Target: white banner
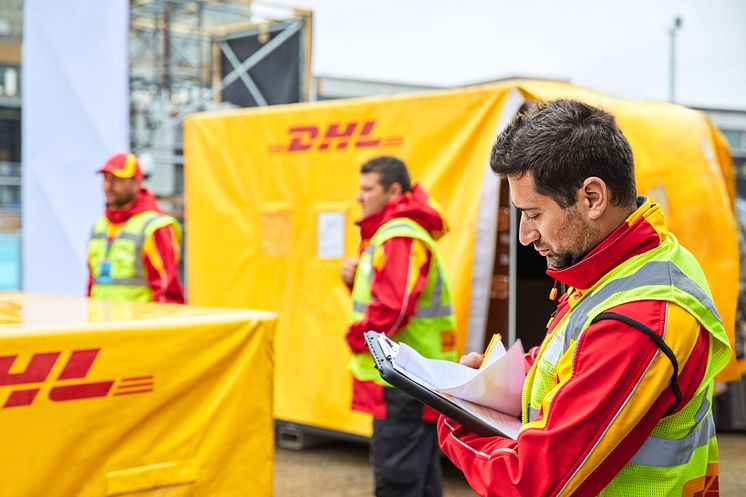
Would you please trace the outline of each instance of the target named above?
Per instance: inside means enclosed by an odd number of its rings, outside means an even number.
[[[24,5],[22,99],[22,165],[23,171],[22,204],[23,213],[22,286],[24,291],[83,296],[86,286],[86,243],[92,225],[103,212],[103,197],[100,178],[94,173],[108,156],[129,148],[129,113],[128,40],[129,2],[125,0],[77,0],[73,3],[54,0],[25,0]]]

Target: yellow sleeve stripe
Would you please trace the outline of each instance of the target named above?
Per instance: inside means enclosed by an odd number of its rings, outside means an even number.
[[[155,243],[154,236],[151,234],[146,237],[143,243],[143,252],[161,276],[165,273],[162,259]],[[173,228],[173,226],[167,226],[167,231],[170,238],[169,243],[174,251],[174,261],[178,266],[180,259],[180,253],[179,248],[180,238]]]
[[[143,243],[143,252],[144,254],[161,276],[164,272],[163,263],[160,254],[157,249],[153,236],[152,235],[146,237]]]
[[[410,254],[409,270],[406,288],[406,292],[410,294],[418,280],[421,269],[427,261],[428,251],[424,242],[418,239],[413,239]]]
[[[560,496],[569,496],[573,493],[632,430],[643,417],[665,388],[668,388],[673,370],[670,360],[659,350],[655,357],[629,397],[601,438],[592,449],[587,459],[577,471]],[[672,303],[667,303],[665,342],[675,354],[679,365],[679,372],[683,369],[695,346],[699,335],[700,326],[696,319],[683,309]]]
[[[380,271],[384,265],[386,261],[386,257],[383,248],[383,244],[378,244],[375,248],[372,263],[374,268]]]

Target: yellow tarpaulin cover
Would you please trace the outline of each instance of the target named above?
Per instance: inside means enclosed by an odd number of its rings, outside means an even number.
[[[271,496],[272,490],[273,435],[272,402],[273,336],[276,318],[273,313],[199,308],[178,305],[117,303],[24,294],[0,294],[0,493],[3,497],[200,496]]]
[[[452,231],[438,242],[454,287],[454,303],[458,321],[457,342],[462,351],[466,340],[472,291],[477,224],[484,181],[497,181],[488,171],[489,150],[499,128],[512,113],[508,104],[513,95],[540,100],[566,96],[598,103],[616,115],[634,150],[640,191],[665,204],[673,232],[702,260],[727,328],[732,331],[737,287],[736,235],[727,182],[721,172],[733,173],[718,160],[725,153],[715,131],[701,113],[666,104],[630,102],[608,98],[564,84],[514,81],[501,84],[416,95],[328,102],[194,115],[185,122],[185,168],[188,284],[191,304],[237,307],[256,307],[280,312],[276,351],[276,418],[366,436],[370,431],[370,419],[349,410],[351,380],[346,368],[350,356],[343,339],[350,308],[349,294],[338,277],[342,259],[355,255],[359,237],[354,221],[361,216],[355,200],[360,165],[369,158],[385,154],[403,157],[415,179],[442,205]]]

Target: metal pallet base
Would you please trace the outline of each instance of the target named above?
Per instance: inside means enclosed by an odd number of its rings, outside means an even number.
[[[329,444],[338,441],[345,441],[359,443],[368,443],[368,438],[364,437],[321,428],[279,420],[275,421],[275,440],[278,447],[291,450],[303,450],[317,447]]]

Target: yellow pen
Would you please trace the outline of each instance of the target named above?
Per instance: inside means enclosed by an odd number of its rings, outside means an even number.
[[[484,357],[482,362],[480,366],[480,369],[485,366],[486,362],[487,357],[488,358],[491,351],[493,347],[496,342],[501,340],[501,334],[499,333],[494,333],[484,353]]]

